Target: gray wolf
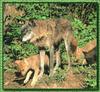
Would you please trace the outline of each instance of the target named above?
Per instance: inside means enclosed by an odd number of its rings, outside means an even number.
[[[53,56],[55,51],[58,51],[59,53],[59,42],[60,44],[62,40],[64,41],[66,50],[68,57],[68,71],[70,68],[70,64],[71,66],[70,60],[71,62],[70,57],[70,52],[75,52],[77,46],[77,42],[74,36],[73,35],[71,24],[67,19],[63,19],[61,18],[59,19],[55,19],[39,20],[32,20],[26,21],[26,22],[22,27],[22,33],[23,35],[22,40],[23,42],[28,41],[29,41],[40,48],[40,52],[41,54],[39,55],[42,55],[40,59],[42,63],[41,64],[41,68],[43,72],[44,70],[44,62],[43,64],[44,57],[42,57],[43,56],[46,56],[44,55],[45,53],[45,48],[48,48],[50,53],[50,65],[49,63],[50,69],[50,75],[53,75],[60,63],[60,61],[58,57],[55,69],[53,66],[54,62],[54,60]],[[42,49],[42,53],[41,51]]]

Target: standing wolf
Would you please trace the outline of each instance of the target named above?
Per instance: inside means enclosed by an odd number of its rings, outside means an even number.
[[[68,57],[68,66],[69,64],[68,68],[69,70],[70,64],[70,56],[69,51],[70,53],[70,47],[74,46],[73,47],[73,50],[76,50],[77,44],[77,43],[72,33],[72,29],[71,25],[69,21],[65,19],[48,19],[46,20],[35,20],[26,22],[26,24],[22,26],[22,32],[24,36],[23,35],[22,41],[24,42],[29,40],[32,43],[40,48],[40,52],[41,68],[42,70],[41,75],[43,74],[44,70],[44,60],[45,52],[45,48],[48,47],[50,51],[50,75],[52,75],[59,65],[60,63],[59,54],[56,55],[56,64],[55,68],[53,68],[54,62],[54,57],[53,59],[54,51],[58,51],[59,53],[59,44],[63,39],[64,41],[66,50]]]

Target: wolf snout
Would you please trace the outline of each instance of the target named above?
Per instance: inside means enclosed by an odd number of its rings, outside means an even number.
[[[22,39],[22,43],[23,42],[27,41],[26,38],[23,37]]]

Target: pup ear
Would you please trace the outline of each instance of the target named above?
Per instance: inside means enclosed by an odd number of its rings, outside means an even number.
[[[20,64],[20,60],[16,60],[15,63],[15,64],[19,65]]]

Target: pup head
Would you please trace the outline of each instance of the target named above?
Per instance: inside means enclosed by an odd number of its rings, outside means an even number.
[[[28,63],[27,63],[22,60],[16,60],[15,63],[17,66],[19,72],[24,76],[27,72],[29,70]]]

